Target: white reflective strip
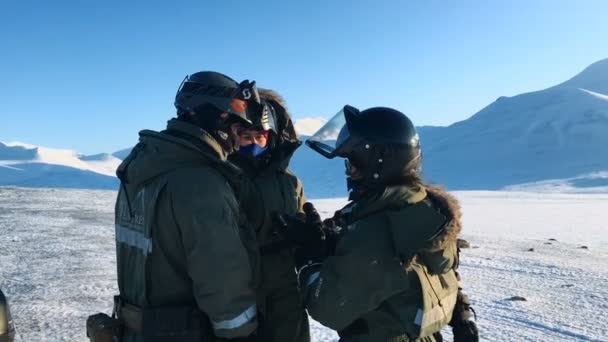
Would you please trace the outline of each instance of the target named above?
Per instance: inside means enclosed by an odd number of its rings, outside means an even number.
[[[425,314],[422,309],[418,309],[417,314],[415,320],[415,324],[420,326],[422,330],[423,329],[428,326],[441,320],[451,312],[453,311],[457,300],[457,291],[441,299],[441,305],[438,305],[429,311]]]
[[[306,284],[306,286],[309,286],[317,280],[320,276],[320,272],[316,272],[310,275]]]
[[[152,252],[152,241],[148,238],[143,235],[143,233],[138,231],[127,228],[119,224],[115,225],[116,236],[116,240],[121,243],[124,243],[130,246],[135,247],[141,250],[146,255]]]
[[[419,308],[417,311],[414,323],[419,326],[421,326],[424,314],[423,315],[423,310]]]
[[[212,322],[214,330],[223,330],[234,329],[238,328],[251,321],[256,317],[257,311],[256,305],[254,304],[233,319],[216,322],[214,321]]]

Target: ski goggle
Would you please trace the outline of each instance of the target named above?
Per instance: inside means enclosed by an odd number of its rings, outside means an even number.
[[[204,104],[210,104],[223,112],[234,114],[247,122],[251,123],[250,117],[264,115],[255,112],[265,110],[261,103],[255,82],[246,80],[240,83],[237,88],[218,88],[217,91],[232,94],[229,96],[217,96],[204,94],[208,89],[197,82],[190,80],[190,76],[186,76],[178,88],[175,102],[181,106],[186,111],[192,110]]]

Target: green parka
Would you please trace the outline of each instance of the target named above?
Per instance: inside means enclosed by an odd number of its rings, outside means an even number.
[[[142,316],[145,333],[126,330],[124,341],[202,341],[213,340],[213,335],[226,338],[247,336],[256,329],[256,300],[254,270],[257,266],[255,238],[240,221],[245,221],[239,208],[237,196],[244,196],[247,190],[240,170],[226,160],[226,155],[214,139],[204,131],[193,125],[174,119],[168,122],[167,131],[159,132],[145,130],[140,133],[140,141],[116,171],[122,183],[116,205],[116,237],[118,280],[121,299],[126,305],[148,311]],[[191,327],[193,315],[202,316],[208,327]],[[202,331],[189,334],[183,331],[197,328]],[[192,307],[188,315],[179,310],[185,307]],[[154,335],[156,339],[144,338],[142,334]],[[166,340],[157,336],[167,333]],[[186,336],[175,335],[181,330]]]
[[[258,296],[258,306],[264,320],[259,333],[263,342],[310,342],[308,317],[303,306],[298,289],[292,248],[284,244],[284,239],[276,222],[276,214],[284,214],[292,216],[301,211],[306,200],[301,182],[288,168],[289,161],[301,143],[297,137],[292,121],[280,96],[272,91],[260,88],[260,97],[270,102],[275,110],[278,135],[270,152],[262,160],[238,154],[231,155],[230,159],[250,177],[258,194],[252,203],[243,203],[243,206],[249,206],[258,211],[254,223],[258,242],[262,250],[261,265],[261,280]]]
[[[321,323],[339,332],[342,341],[434,341],[433,335],[449,322],[455,305],[458,283],[454,269],[457,262],[456,238],[460,228],[460,212],[455,199],[439,189],[419,187],[389,186],[384,191],[367,193],[356,199],[340,211],[339,221],[345,231],[337,244],[335,255],[330,256],[320,265],[312,265],[300,272],[300,281],[306,297],[306,304],[309,314]]]

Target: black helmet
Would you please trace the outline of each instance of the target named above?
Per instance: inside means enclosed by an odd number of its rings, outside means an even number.
[[[231,127],[236,122],[246,125],[252,125],[251,117],[260,116],[259,112],[263,110],[260,98],[255,83],[247,80],[239,83],[227,76],[217,72],[203,71],[187,76],[182,82],[176,94],[174,104],[177,110],[178,118],[202,128],[213,136],[227,153],[231,153],[239,147]]]
[[[364,180],[368,185],[375,184],[388,184],[402,177],[404,173],[419,171],[421,152],[418,134],[411,120],[404,114],[394,109],[383,107],[375,107],[362,111],[347,105],[306,142],[309,147],[326,157],[331,159],[337,156],[345,158],[364,173]]]
[[[188,113],[193,113],[204,116],[214,116],[223,113],[227,113],[247,123],[250,123],[247,112],[252,111],[259,110],[259,108],[249,108],[252,107],[259,107],[260,101],[255,82],[244,81],[239,84],[231,78],[220,73],[209,71],[202,71],[185,77],[177,91],[174,104],[177,110],[178,117]],[[211,106],[215,110],[210,110]]]

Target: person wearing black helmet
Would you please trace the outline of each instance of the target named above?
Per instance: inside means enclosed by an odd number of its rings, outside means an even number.
[[[169,120],[166,130],[159,132],[144,130],[139,133],[139,142],[117,170],[121,185],[116,205],[116,241],[119,296],[115,300],[115,311],[120,329],[116,329],[123,342],[138,341],[253,341],[257,323],[255,259],[251,251],[258,249],[246,236],[243,214],[239,207],[239,198],[243,193],[242,172],[226,159],[238,146],[235,126],[250,123],[251,112],[262,109],[254,82],[238,82],[218,72],[198,72],[187,77],[179,87],[175,99],[177,118]]]
[[[391,108],[377,107],[362,111],[347,105],[339,113],[306,142],[308,146],[328,158],[340,157],[345,159],[347,183],[350,193],[349,204],[323,223],[311,203],[304,205],[305,217],[285,217],[287,237],[297,241],[300,246],[295,254],[299,285],[302,291],[309,314],[319,322],[337,331],[342,341],[442,341],[440,330],[456,320],[455,308],[459,297],[457,236],[461,230],[460,211],[457,200],[442,189],[424,184],[420,175],[422,157],[419,138],[414,125],[403,113]],[[472,322],[475,334],[469,341],[476,341],[476,328]]]
[[[259,331],[260,340],[266,342],[310,342],[308,317],[301,302],[297,286],[292,246],[284,243],[274,217],[278,214],[295,215],[302,210],[302,206],[306,202],[301,182],[288,168],[289,162],[296,149],[301,145],[283,99],[276,92],[261,88],[259,92],[264,110],[253,112],[254,116],[249,118],[252,123],[243,125],[238,129],[240,147],[238,153],[230,155],[230,160],[243,169],[258,189],[259,195],[252,201],[243,205],[256,208],[261,214],[261,221],[254,224],[261,255],[261,279],[258,297],[258,308],[263,317],[262,324]]]

